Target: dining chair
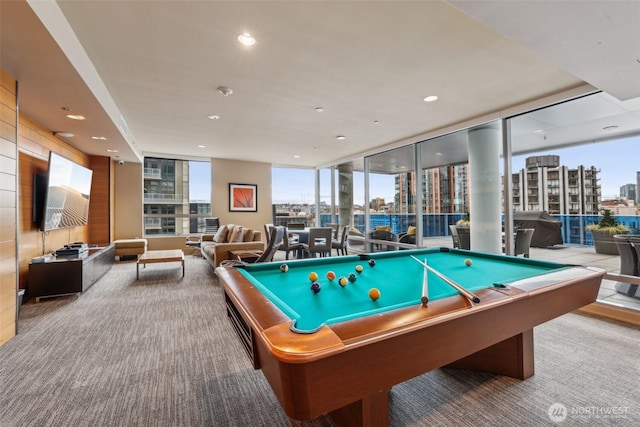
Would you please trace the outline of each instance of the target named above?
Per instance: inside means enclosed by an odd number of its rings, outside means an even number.
[[[339,224],[337,223],[326,223],[325,226],[326,227],[332,228],[333,232],[332,240],[337,240],[338,238],[339,228]]]
[[[282,243],[286,229],[282,226],[276,226],[271,229],[271,234],[269,239],[270,243],[268,244],[266,248],[260,255],[254,263],[271,262],[275,254]]]
[[[301,251],[303,247],[303,244],[299,242],[297,238],[293,237],[289,234],[287,229],[285,228],[284,236],[282,243],[279,248],[280,251],[284,251],[286,260],[290,259],[289,258],[289,253],[293,251]]]
[[[321,257],[330,256],[332,247],[332,238],[333,230],[328,227],[320,227],[318,228],[310,228],[308,242],[303,245],[304,251],[311,257],[316,257],[316,254],[320,254]]]
[[[347,240],[349,233],[351,227],[347,225],[343,228],[342,232],[341,239],[339,240],[335,238],[332,241],[332,249],[335,249],[337,255],[347,255]]]

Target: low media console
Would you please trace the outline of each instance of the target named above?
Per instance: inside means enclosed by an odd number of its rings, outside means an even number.
[[[35,297],[36,303],[43,297],[50,297],[84,292],[107,272],[115,262],[115,249],[113,244],[99,248],[89,248],[76,254],[58,255],[45,262],[30,262],[29,269],[28,292],[30,297]]]

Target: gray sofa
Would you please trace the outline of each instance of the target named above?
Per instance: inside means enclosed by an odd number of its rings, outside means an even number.
[[[228,224],[220,227],[215,235],[211,234],[203,234],[201,238],[201,252],[204,258],[215,268],[223,261],[230,259],[229,251],[240,250],[253,251],[258,250],[263,251],[265,247],[261,232],[253,229],[244,227],[240,225]]]

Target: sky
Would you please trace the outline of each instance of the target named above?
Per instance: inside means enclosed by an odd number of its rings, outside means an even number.
[[[640,136],[613,141],[604,142],[538,153],[531,153],[524,156],[513,156],[513,172],[524,168],[526,157],[537,155],[560,155],[560,164],[574,169],[581,165],[587,167],[594,166],[600,170],[600,179],[602,199],[611,199],[617,197],[621,186],[636,183],[636,172],[640,170]],[[273,203],[301,203],[314,204],[315,183],[314,179],[315,171],[306,169],[273,168],[272,175]],[[209,200],[210,176],[209,163],[191,162],[190,168],[191,200]],[[394,200],[394,176],[371,175],[370,184],[370,198],[382,197],[388,202]],[[362,173],[354,173],[354,203],[364,204],[364,179]],[[321,200],[330,201],[329,176],[321,173],[321,183],[327,181],[321,188]]]

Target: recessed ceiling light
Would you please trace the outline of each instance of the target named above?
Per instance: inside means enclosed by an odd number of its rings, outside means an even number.
[[[207,118],[212,120],[216,120],[220,119],[220,116],[216,115],[208,115]]]
[[[102,140],[100,141],[107,140],[107,138],[103,136],[92,136],[91,139],[98,140]]]
[[[70,138],[74,137],[74,134],[69,132],[55,132],[54,135],[61,138]]]
[[[603,127],[603,130],[607,131],[611,131],[616,129],[620,126],[614,125],[610,125],[612,126],[607,126]]]
[[[232,94],[233,92],[232,88],[221,86],[217,88],[217,91],[224,96],[228,96]]]
[[[424,101],[427,102],[432,102],[437,100],[438,98],[438,96],[432,95],[424,98]]]
[[[248,33],[244,33],[239,35],[238,34],[237,40],[242,44],[246,46],[252,46],[256,44],[256,39]]]
[[[298,159],[302,156],[299,155],[294,155],[293,158]]]
[[[544,133],[544,130],[542,129],[536,129],[538,130],[534,130],[533,133],[539,134]]]
[[[206,146],[204,145],[197,145],[197,148],[206,148]]]
[[[85,120],[85,117],[81,115],[67,114],[66,117],[75,120]]]
[[[107,149],[106,151],[110,153],[116,153],[119,151],[116,149]]]
[[[316,107],[315,110],[317,112],[323,112],[324,110],[324,108],[322,107]]]
[[[341,140],[345,140],[346,138],[346,136],[340,135],[335,137],[337,138],[335,139]]]
[[[379,125],[379,121],[378,120],[374,120],[374,122],[373,123],[377,125],[378,123]]]

